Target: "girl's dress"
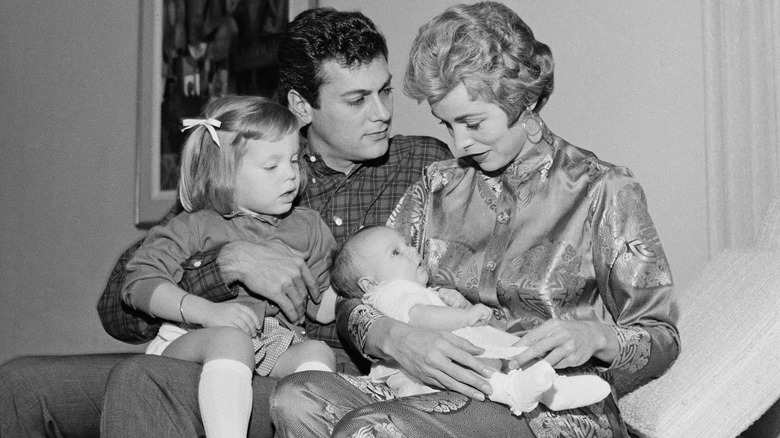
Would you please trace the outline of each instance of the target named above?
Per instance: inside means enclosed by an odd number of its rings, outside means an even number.
[[[222,216],[211,210],[202,210],[191,213],[184,212],[173,218],[168,224],[152,228],[141,246],[127,265],[127,277],[122,291],[124,303],[132,307],[134,293],[147,297],[162,282],[178,283],[187,267],[196,269],[215,260],[190,260],[191,256],[233,241],[262,242],[272,240],[277,240],[300,254],[316,279],[320,292],[330,287],[329,269],[332,254],[336,247],[333,236],[316,211],[298,206],[282,217],[267,215],[241,213],[229,216]],[[301,329],[285,320],[281,313],[274,317],[266,317],[267,300],[240,287],[238,295],[230,301],[244,304],[252,308],[263,323],[263,329],[252,339],[255,350],[256,372],[263,377],[268,375],[279,357],[291,345],[302,341]],[[156,337],[148,346],[147,353],[160,354],[170,342],[190,330],[200,326],[178,323],[164,323]],[[310,305],[306,314],[313,318],[316,313],[316,306]]]

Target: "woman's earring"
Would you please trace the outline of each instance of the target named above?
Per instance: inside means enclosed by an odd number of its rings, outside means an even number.
[[[543,123],[537,114],[532,111],[529,108],[528,111],[530,115],[524,119],[523,124],[523,128],[528,138],[532,143],[536,144],[540,142],[543,136]]]

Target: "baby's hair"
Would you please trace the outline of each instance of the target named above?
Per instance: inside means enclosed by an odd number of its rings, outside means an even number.
[[[369,226],[360,229],[341,245],[335,254],[331,268],[331,284],[338,295],[347,298],[361,298],[364,294],[358,283],[359,278],[363,274],[359,256],[355,252],[359,236],[373,229],[381,228],[381,226]]]
[[[191,212],[206,209],[210,209],[224,215],[234,212],[236,208],[234,194],[236,173],[246,150],[247,140],[261,140],[274,142],[296,132],[298,128],[297,118],[285,107],[267,98],[251,96],[223,96],[215,99],[206,105],[201,118],[218,120],[221,124],[216,130],[219,141],[219,145],[214,141],[206,126],[196,126],[188,136],[183,146],[180,170],[179,196],[184,209]],[[305,179],[302,174],[301,185]]]

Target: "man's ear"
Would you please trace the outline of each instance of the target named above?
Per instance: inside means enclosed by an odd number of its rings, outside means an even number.
[[[290,90],[287,95],[288,105],[289,109],[297,116],[301,127],[306,126],[312,122],[312,111],[313,109],[306,99],[301,96],[296,90]]]
[[[369,278],[365,277],[360,277],[357,282],[357,283],[360,288],[364,293],[368,293],[373,291],[377,284],[370,280]]]

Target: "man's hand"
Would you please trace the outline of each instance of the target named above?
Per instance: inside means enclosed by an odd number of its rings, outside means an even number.
[[[307,298],[311,297],[315,302],[319,302],[320,294],[315,281],[308,267],[300,255],[281,242],[272,240],[263,243],[233,242],[225,245],[219,255],[218,262],[226,282],[240,281],[246,289],[275,303],[291,322],[300,322],[304,318]]]
[[[376,339],[375,351],[384,353],[378,356],[394,360],[409,373],[429,385],[452,390],[479,400],[484,400],[484,394],[490,394],[492,390],[487,380],[496,370],[488,367],[474,356],[482,353],[484,350],[451,333],[413,327],[388,317],[383,317],[374,322],[368,335],[366,351]]]

